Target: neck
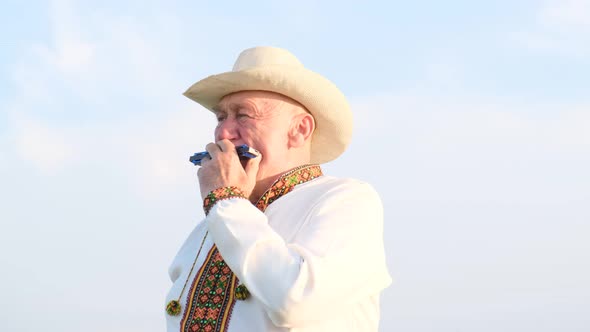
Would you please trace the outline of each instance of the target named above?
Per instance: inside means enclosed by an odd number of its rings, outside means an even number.
[[[266,161],[262,160],[258,171],[256,184],[249,198],[252,203],[256,204],[261,197],[275,182],[280,176],[297,167],[310,163],[310,146],[308,143],[306,146],[296,149],[294,148],[288,149],[284,155],[277,156]]]
[[[297,167],[310,163],[308,162],[303,162],[296,165],[292,165],[283,169],[280,171],[274,172],[270,175],[258,180],[250,196],[249,195],[249,200],[255,205],[261,197],[267,190],[271,188],[274,183],[284,174]]]
[[[274,176],[265,178],[258,181],[257,182],[249,198],[250,201],[254,204],[256,204],[261,197],[274,183],[283,173]]]

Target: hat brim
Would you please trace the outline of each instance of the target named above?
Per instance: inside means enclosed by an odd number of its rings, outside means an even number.
[[[250,90],[258,90],[274,92],[290,97],[305,106],[315,119],[316,127],[312,136],[311,151],[311,162],[321,164],[334,160],[344,152],[350,142],[352,135],[352,113],[345,97],[337,87],[331,82],[315,72],[302,68],[279,66],[271,65],[213,75],[196,82],[183,94],[211,111],[224,96],[236,92]]]

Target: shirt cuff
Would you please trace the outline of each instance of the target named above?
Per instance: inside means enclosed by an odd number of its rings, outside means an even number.
[[[225,199],[236,198],[240,198],[247,199],[243,191],[237,187],[233,186],[225,187],[218,188],[210,192],[205,198],[203,202],[203,208],[206,216],[211,209],[217,202]]]

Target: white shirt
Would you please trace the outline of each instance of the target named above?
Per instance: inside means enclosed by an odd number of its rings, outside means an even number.
[[[201,272],[206,258],[215,243],[223,259],[252,295],[244,301],[238,300],[223,318],[225,331],[323,331],[377,331],[379,320],[379,293],[392,282],[386,266],[383,242],[383,210],[380,198],[370,185],[356,180],[336,178],[324,175],[311,181],[296,185],[293,190],[276,200],[262,212],[246,199],[234,198],[218,201],[211,209],[207,217],[195,228],[179,251],[168,271],[173,284],[166,301],[178,299],[203,238],[209,232],[180,302],[183,312],[177,316],[166,315],[168,331],[181,331],[181,322],[186,319],[187,300],[196,275]]]

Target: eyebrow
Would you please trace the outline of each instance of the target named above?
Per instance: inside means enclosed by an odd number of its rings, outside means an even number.
[[[224,111],[220,108],[219,103],[217,106],[216,104],[213,108],[212,106],[212,110],[214,113],[218,113]]]
[[[251,108],[247,103],[237,103],[233,102],[235,103],[225,104],[227,105],[223,107],[219,104],[215,105],[217,106],[212,107],[212,109],[215,113],[231,111],[237,111],[237,110],[242,108],[250,110],[255,112],[256,110]]]
[[[232,104],[226,104],[223,108],[221,104],[218,104],[211,109],[216,112],[225,112],[228,110],[232,110],[239,106],[239,105],[235,103],[230,103]]]

